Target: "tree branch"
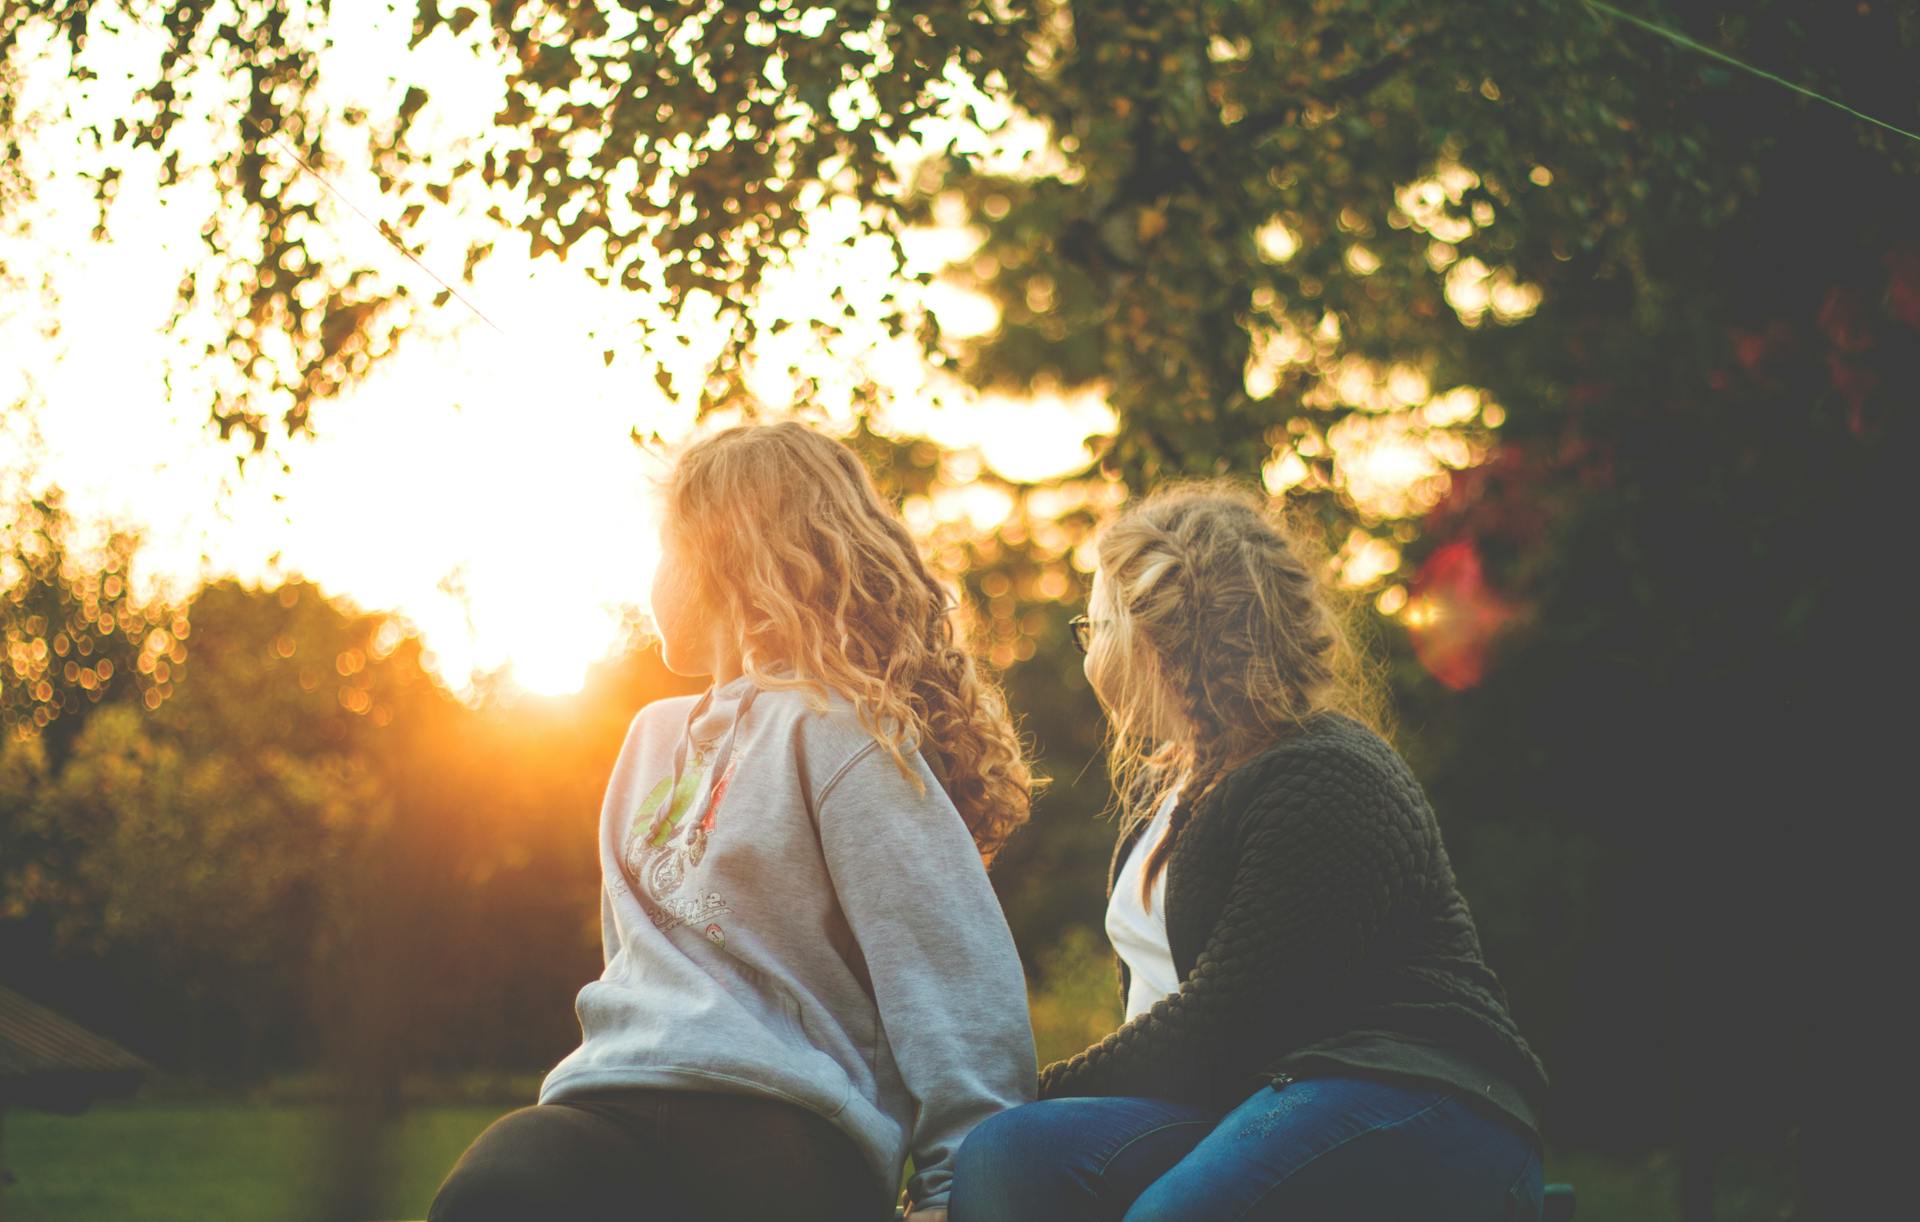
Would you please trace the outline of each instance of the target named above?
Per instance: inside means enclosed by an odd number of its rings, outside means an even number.
[[[1417,55],[1435,41],[1440,31],[1436,27],[1415,36],[1398,50],[1373,63],[1363,66],[1330,81],[1311,100],[1334,104],[1361,99],[1412,62]],[[1251,113],[1234,129],[1253,139],[1293,122],[1301,106],[1302,101],[1293,101],[1258,113]]]

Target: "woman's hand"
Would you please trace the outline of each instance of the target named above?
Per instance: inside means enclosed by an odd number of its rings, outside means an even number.
[[[949,1213],[945,1207],[916,1209],[907,1215],[905,1222],[946,1222]]]

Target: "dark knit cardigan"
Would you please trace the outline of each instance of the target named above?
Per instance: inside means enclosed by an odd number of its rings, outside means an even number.
[[[1470,913],[1457,888],[1434,815],[1416,779],[1392,747],[1356,721],[1325,714],[1228,775],[1194,806],[1167,862],[1166,929],[1181,988],[1088,1049],[1041,1072],[1040,1096],[1139,1095],[1229,1105],[1279,1077],[1321,1071],[1381,1074],[1455,1087],[1537,1130],[1546,1074],[1508,1014],[1503,988],[1484,962]],[[1144,825],[1142,818],[1124,829],[1113,856],[1107,890]]]

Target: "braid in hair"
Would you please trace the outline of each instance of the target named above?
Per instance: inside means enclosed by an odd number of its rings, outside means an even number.
[[[1167,834],[1150,851],[1143,877],[1143,897],[1148,894],[1199,803],[1228,773],[1317,714],[1337,710],[1371,722],[1369,693],[1343,627],[1306,553],[1260,498],[1231,484],[1177,486],[1128,511],[1103,534],[1097,548],[1114,626],[1112,659],[1102,658],[1103,669],[1122,672],[1110,687],[1131,708],[1108,708],[1116,723],[1109,764],[1124,802],[1149,796],[1156,807],[1180,783]]]

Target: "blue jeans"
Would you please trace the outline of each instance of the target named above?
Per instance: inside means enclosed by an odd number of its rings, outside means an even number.
[[[950,1208],[952,1222],[1067,1222],[1079,1220],[1247,1222],[1270,1219],[1336,1222],[1538,1222],[1542,1205],[1542,1166],[1536,1141],[1526,1130],[1447,1089],[1351,1077],[1310,1077],[1262,1088],[1228,1112],[1157,1099],[1117,1097],[1051,1099],[1013,1109],[984,1121],[967,1138],[957,1158]]]

